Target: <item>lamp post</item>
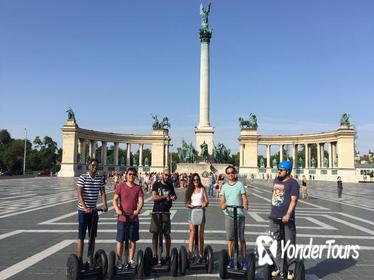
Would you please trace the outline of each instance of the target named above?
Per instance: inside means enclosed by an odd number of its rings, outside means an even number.
[[[27,130],[25,127],[25,135],[24,148],[24,152],[23,167],[23,176],[25,176],[26,166],[26,155],[27,139]]]

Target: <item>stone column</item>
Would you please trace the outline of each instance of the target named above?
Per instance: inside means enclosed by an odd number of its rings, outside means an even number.
[[[308,165],[310,169],[311,165],[311,159],[312,151],[311,153],[312,149],[312,144],[307,144],[308,148]]]
[[[297,160],[296,162],[296,155],[297,145],[295,144],[292,145],[293,147],[292,155],[293,161],[292,163],[294,168],[298,167],[296,165]]]
[[[80,156],[79,162],[80,164],[84,163],[84,158],[83,160],[84,154],[83,155],[84,145],[85,144],[84,139],[80,138],[79,139],[78,149],[78,153]]]
[[[332,143],[332,158],[333,156],[332,167],[334,168],[338,166],[335,165],[336,153],[336,142],[332,142],[331,145]]]
[[[310,165],[309,162],[310,164],[309,157],[309,148],[310,150],[309,144],[304,144],[305,158],[305,169],[308,169]]]
[[[283,144],[280,144],[280,155],[279,162],[283,161]]]
[[[321,160],[321,143],[317,143],[317,168],[321,168],[322,167]]]
[[[271,146],[270,144],[267,144],[267,155],[266,168],[271,168],[270,164]]]
[[[211,156],[213,152],[213,137],[214,131],[213,127],[211,127],[209,118],[210,112],[210,69],[209,46],[212,33],[206,24],[204,27],[200,29],[201,54],[200,61],[200,102],[199,119],[199,123],[195,131],[195,140],[196,138],[195,147],[196,150],[200,155],[201,149],[200,145],[205,142],[208,146],[208,154]]]
[[[107,164],[107,142],[103,141],[102,142],[101,153],[101,157],[103,166]]]
[[[164,159],[165,157],[164,167],[168,167],[169,163],[169,146],[170,145],[166,144],[164,146],[164,154],[165,152]]]
[[[131,144],[129,143],[127,143],[127,153],[126,162],[126,166],[131,166]]]
[[[89,151],[89,155],[90,159],[95,158],[95,149],[96,141],[94,140],[90,140]]]
[[[83,138],[81,152],[81,163],[84,164],[86,163],[86,142]]]
[[[240,144],[239,160],[239,167],[242,167],[243,166],[244,158],[244,144]]]
[[[333,155],[332,150],[332,142],[330,142],[329,145],[329,150],[328,154],[329,152],[329,157],[328,168],[333,168],[333,158],[332,153]]]
[[[139,166],[143,166],[142,162],[143,160],[143,150],[144,144],[139,144]]]
[[[119,153],[119,144],[120,143],[116,142],[114,144],[114,165],[117,166],[119,165],[119,157],[118,159]]]

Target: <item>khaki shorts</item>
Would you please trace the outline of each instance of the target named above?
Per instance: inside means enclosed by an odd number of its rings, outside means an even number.
[[[167,213],[159,215],[160,214],[152,214],[151,217],[150,232],[153,233],[159,233],[160,231],[164,234],[170,234],[171,228],[170,215],[169,213],[165,214]],[[159,220],[159,217],[161,217],[161,220]]]

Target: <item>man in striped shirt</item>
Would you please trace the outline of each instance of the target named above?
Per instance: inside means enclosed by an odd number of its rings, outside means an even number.
[[[107,200],[105,190],[105,178],[97,173],[97,167],[98,163],[97,159],[90,159],[88,163],[88,172],[80,176],[77,183],[78,207],[78,211],[79,231],[77,243],[77,254],[80,259],[82,259],[85,235],[86,235],[87,227],[89,232],[91,227],[91,222],[93,215],[97,215],[97,212],[92,212],[96,207],[97,200],[100,192],[103,204],[102,208],[105,213],[108,209],[107,204]],[[97,225],[98,217],[96,220],[96,224],[92,225],[93,227],[93,235],[95,239],[97,232]],[[93,241],[93,246],[95,243]]]

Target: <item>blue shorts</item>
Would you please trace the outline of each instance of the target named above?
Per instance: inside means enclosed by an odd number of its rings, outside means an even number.
[[[129,240],[132,241],[138,241],[139,239],[139,223],[138,221],[134,222],[126,222],[118,221],[117,219],[117,232],[116,241],[120,242],[121,243],[125,241],[126,228],[126,224],[128,224],[129,228]]]
[[[79,228],[78,239],[83,240],[85,239],[87,228],[88,228],[89,235],[90,237],[92,219],[94,214],[90,213],[90,214],[85,213],[84,211],[78,210],[78,216]],[[93,224],[92,233],[94,238],[95,237],[97,236],[97,232],[98,216],[97,212],[95,212],[96,218],[96,223]]]

